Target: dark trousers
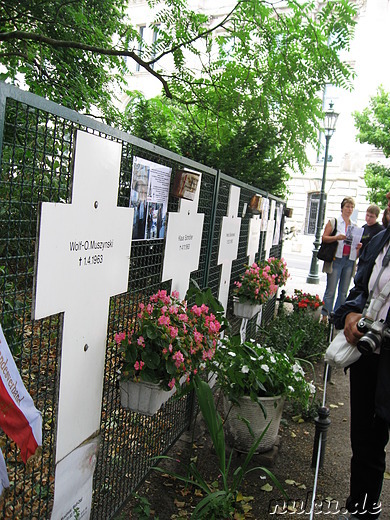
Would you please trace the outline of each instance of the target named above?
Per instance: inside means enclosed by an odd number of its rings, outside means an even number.
[[[367,518],[374,519],[378,517],[381,509],[380,502],[380,497],[386,463],[385,447],[389,439],[388,423],[375,414],[375,394],[379,359],[379,355],[374,354],[370,356],[363,356],[350,367],[351,427],[351,444],[352,448],[350,494],[347,503],[347,508],[359,518]]]

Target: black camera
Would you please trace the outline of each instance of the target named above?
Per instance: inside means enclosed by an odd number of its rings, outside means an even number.
[[[357,349],[364,355],[368,355],[374,353],[379,347],[383,346],[384,348],[389,347],[390,333],[389,325],[382,319],[375,321],[370,320],[362,317],[357,324],[357,329],[365,335],[357,342]]]

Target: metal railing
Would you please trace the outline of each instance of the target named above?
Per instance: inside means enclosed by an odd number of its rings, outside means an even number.
[[[4,519],[50,518],[53,500],[59,360],[61,353],[61,314],[35,321],[31,319],[32,295],[38,208],[41,201],[70,203],[71,191],[74,135],[77,128],[123,144],[118,199],[118,206],[129,207],[133,157],[137,156],[172,168],[172,179],[176,170],[188,168],[202,173],[198,212],[205,215],[198,271],[191,274],[200,286],[209,286],[217,297],[221,270],[217,260],[222,217],[226,216],[230,185],[240,186],[239,216],[254,193],[284,203],[280,200],[209,168],[41,98],[0,82],[0,144],[1,162],[0,185],[0,322],[24,382],[43,418],[43,453],[27,466],[22,462],[16,444],[4,435],[0,435],[0,445],[5,458],[11,486],[0,507]],[[170,289],[170,282],[161,282],[165,239],[133,241],[131,252],[128,292],[110,299],[110,303],[101,423],[101,442],[94,480],[92,519],[112,519],[151,469],[151,457],[165,453],[190,424],[192,409],[191,396],[169,401],[154,417],[147,417],[121,409],[118,384],[119,354],[112,340],[115,333],[124,329],[135,315],[138,303],[161,288]],[[233,261],[230,291],[248,260],[246,252],[250,214],[242,219],[237,260]],[[269,320],[273,313],[275,301],[271,301],[264,310],[263,319]],[[265,232],[261,232],[260,248],[256,260],[264,259]],[[178,211],[178,200],[170,196],[168,204],[168,212]],[[240,321],[235,319],[229,306],[227,313],[236,332]],[[280,242],[271,249],[272,256],[281,256]],[[255,323],[249,323],[248,336],[255,333]]]

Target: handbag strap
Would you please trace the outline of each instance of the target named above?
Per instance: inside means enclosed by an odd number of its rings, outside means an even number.
[[[337,232],[337,220],[338,219],[334,218],[334,227],[330,236],[335,236]]]
[[[373,301],[372,298],[373,294],[385,269],[388,265],[390,260],[390,246],[389,246],[383,259],[381,269],[377,276],[373,286],[370,292],[362,315],[365,317],[366,316],[371,320],[375,320],[386,299],[387,299],[390,293],[390,280],[386,283],[377,297]]]

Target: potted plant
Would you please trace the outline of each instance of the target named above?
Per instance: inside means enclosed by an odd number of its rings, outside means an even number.
[[[249,319],[256,315],[260,310],[262,304],[266,302],[269,298],[277,292],[277,286],[275,283],[275,277],[272,276],[270,265],[259,265],[254,262],[251,266],[247,266],[245,272],[241,275],[239,280],[234,282],[235,287],[233,299],[235,315],[239,317]]]
[[[134,328],[128,333],[122,332],[114,336],[124,360],[120,378],[121,402],[123,406],[135,411],[149,415],[154,414],[169,397],[185,382],[189,382],[191,375],[203,370],[208,370],[208,365],[214,354],[221,326],[219,322],[206,304],[188,306],[186,301],[179,300],[178,294],[174,292],[170,295],[165,291],[161,290],[150,297],[148,304],[140,303]]]
[[[269,347],[263,347],[252,341],[241,343],[238,337],[223,339],[214,359],[215,369],[218,375],[218,384],[222,391],[224,398],[224,407],[226,415],[226,424],[235,441],[235,447],[240,451],[247,452],[253,442],[252,430],[255,437],[259,436],[270,421],[271,423],[258,448],[258,452],[267,451],[273,447],[277,438],[285,398],[293,399],[300,402],[303,407],[307,407],[310,399],[315,391],[314,385],[310,382],[306,381],[304,372],[299,362],[285,353],[278,352]]]
[[[284,301],[292,304],[294,311],[303,311],[307,310],[312,312],[315,316],[319,318],[322,306],[324,305],[324,301],[317,294],[315,295],[303,292],[303,291],[298,289],[294,289],[294,295],[285,297]]]

